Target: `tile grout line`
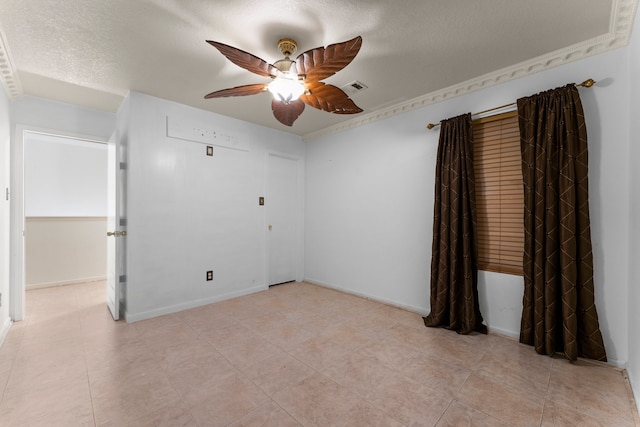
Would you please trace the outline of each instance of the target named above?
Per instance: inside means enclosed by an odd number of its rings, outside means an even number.
[[[176,393],[180,398],[181,402],[183,403],[189,414],[192,420],[199,426],[201,426],[200,422],[196,418],[193,414],[191,406],[185,401],[183,396],[177,388],[175,384],[172,380],[168,374],[167,379]],[[185,322],[181,319],[178,319],[190,329],[219,356],[226,360],[226,359],[211,343],[189,324]]]
[[[94,426],[98,425],[96,417],[96,411],[94,402],[93,389],[91,385],[91,380],[90,380],[88,364],[87,359],[87,350],[85,338],[85,331],[80,314],[79,316],[80,330],[82,339],[83,357],[85,369],[87,384],[89,391],[89,395],[91,404],[92,416]]]

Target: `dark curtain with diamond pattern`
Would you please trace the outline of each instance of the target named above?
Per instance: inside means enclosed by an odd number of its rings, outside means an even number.
[[[443,327],[454,330],[462,334],[468,334],[475,331],[487,333],[478,305],[477,272],[476,210],[475,205],[475,180],[473,164],[471,113],[442,121],[437,157],[432,250],[430,294],[431,312],[424,320],[425,325],[431,327]]]
[[[534,346],[537,353],[551,355],[557,351],[573,362],[579,357],[607,361],[594,300],[593,268],[588,196],[588,164],[587,135],[581,100],[575,84],[567,86],[517,100],[518,107],[525,203],[524,292],[520,342]]]

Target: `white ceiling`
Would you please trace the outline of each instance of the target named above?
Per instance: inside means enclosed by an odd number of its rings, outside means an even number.
[[[0,73],[9,96],[32,95],[115,112],[129,89],[307,137],[359,124],[467,92],[627,44],[638,0],[268,0],[0,0],[0,26],[3,41],[0,47]],[[281,124],[272,116],[269,93],[244,97],[204,100],[204,95],[215,90],[268,80],[235,66],[204,40],[214,40],[243,49],[271,63],[282,57],[276,47],[279,38],[290,37],[298,41],[298,52],[350,39],[360,34],[363,38],[362,50],[350,65],[325,81],[340,87],[357,79],[369,87],[351,97],[365,111],[357,115],[334,115],[308,107],[291,128]]]

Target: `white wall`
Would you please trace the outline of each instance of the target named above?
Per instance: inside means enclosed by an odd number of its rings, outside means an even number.
[[[10,220],[9,201],[6,200],[5,191],[10,185],[10,121],[11,117],[10,110],[10,102],[4,90],[0,90],[0,199],[0,292],[2,295],[2,304],[0,307],[0,346],[2,343],[10,326],[9,305],[9,252]]]
[[[274,151],[304,158],[304,145],[299,137],[133,92],[127,99],[129,115],[127,135],[128,174],[126,260],[125,316],[128,322],[138,320],[261,290],[266,289],[265,262],[265,207],[258,205],[258,198],[264,195],[267,154]],[[183,139],[167,136],[168,130],[177,132],[180,127],[190,134]],[[206,156],[206,140],[215,145],[213,158]],[[214,270],[214,280],[207,282],[204,275],[207,270]]]
[[[24,168],[25,182],[25,216],[30,217],[58,216],[62,217],[107,216],[107,144],[33,133],[28,133],[25,137]]]
[[[107,248],[106,241],[107,221],[105,217],[27,217],[26,222],[26,245],[25,249],[26,259],[26,289],[30,289],[81,283],[106,279],[106,252]]]
[[[514,102],[517,98],[591,77],[599,82],[595,88],[581,90],[588,129],[590,152],[590,194],[597,308],[610,362],[622,366],[628,359],[628,265],[629,165],[625,158],[629,148],[628,104],[629,74],[627,65],[629,49],[621,49],[559,67],[357,128],[311,141],[307,144],[305,274],[308,280],[411,308],[424,313],[428,311],[435,163],[438,132],[425,130],[426,123]],[[514,336],[519,334],[523,284],[522,277],[491,273],[481,273],[479,286],[481,310],[491,330]]]
[[[631,81],[629,103],[630,137],[629,157],[630,179],[629,199],[630,203],[629,218],[629,291],[628,305],[629,315],[629,359],[628,372],[637,403],[640,399],[640,331],[638,327],[640,323],[640,271],[639,267],[640,255],[640,166],[640,119],[640,83],[637,78],[640,74],[640,23],[636,15],[636,24],[632,34],[630,46],[630,69]],[[640,9],[636,14],[640,15]]]
[[[428,290],[424,283],[429,273],[432,217],[433,181],[432,172],[435,160],[435,142],[429,141],[434,135],[424,132],[425,116],[416,120],[416,112],[382,121],[307,143],[306,169],[305,242],[305,279],[314,282],[387,301],[391,303],[423,311],[428,300]]]
[[[101,111],[30,96],[24,96],[12,102],[13,112],[13,123],[29,129],[41,130],[68,136],[87,137],[91,139],[108,140],[115,128],[115,114]]]

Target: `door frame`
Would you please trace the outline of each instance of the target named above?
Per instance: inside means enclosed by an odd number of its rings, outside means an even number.
[[[304,196],[304,190],[305,186],[304,179],[305,173],[303,156],[277,151],[269,151],[265,153],[264,182],[263,194],[265,194],[265,207],[263,215],[264,245],[264,253],[265,257],[264,266],[264,284],[267,289],[269,286],[269,261],[270,257],[269,242],[269,232],[268,227],[269,221],[267,205],[269,202],[269,170],[271,157],[279,157],[296,162],[297,176],[297,204],[296,215],[297,219],[296,264],[296,276],[295,280],[299,282],[304,280],[304,207],[305,203]]]
[[[125,219],[126,197],[123,174],[126,173],[126,168],[122,168],[123,159],[121,142],[119,138],[119,131],[115,130],[109,139],[107,145],[107,231],[107,268],[106,272],[107,290],[107,306],[114,320],[118,320],[123,317],[120,299],[121,285],[120,279],[124,276],[124,253],[126,230],[126,222],[123,226],[122,220]],[[115,233],[109,237],[109,232]]]
[[[9,309],[9,315],[13,321],[20,321],[24,319],[25,309],[25,241],[24,237],[25,221],[24,155],[25,133],[40,133],[72,139],[77,139],[102,143],[108,143],[108,138],[71,132],[62,130],[20,124],[16,124],[11,142],[11,174],[10,191],[11,199],[10,226],[10,281],[9,290],[10,294]]]

